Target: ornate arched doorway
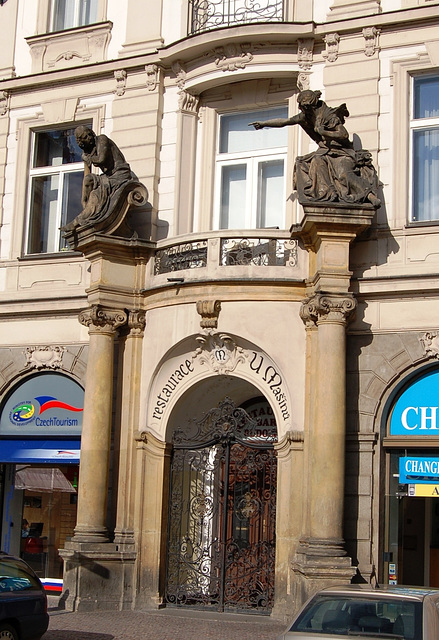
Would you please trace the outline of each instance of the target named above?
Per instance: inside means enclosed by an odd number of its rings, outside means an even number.
[[[227,398],[200,420],[192,422],[190,431],[175,430],[173,441],[173,454],[171,466],[166,585],[165,600],[170,605],[203,607],[224,611],[256,611],[269,614],[273,605],[274,593],[275,531],[275,516],[277,465],[273,445],[276,440],[276,427],[260,428],[243,408],[236,407],[231,398]]]

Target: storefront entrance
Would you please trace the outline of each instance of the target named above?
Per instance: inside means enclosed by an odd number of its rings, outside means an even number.
[[[399,473],[399,460],[407,454],[407,450],[397,450],[389,453],[390,470],[387,518],[387,549],[385,553],[386,582],[409,585],[439,587],[439,492],[437,497],[413,494],[430,492],[434,495],[436,485],[422,485],[422,490],[410,484],[401,483]],[[425,450],[413,450],[409,452],[415,459],[425,456]]]
[[[190,432],[175,431],[173,441],[174,446],[171,470],[166,589],[165,599],[168,605],[189,606],[226,611],[250,611],[269,614],[274,598],[275,523],[276,484],[277,466],[273,444],[276,440],[276,427],[260,428],[243,408],[239,408],[227,397],[218,407],[208,412],[202,420],[192,423]]]

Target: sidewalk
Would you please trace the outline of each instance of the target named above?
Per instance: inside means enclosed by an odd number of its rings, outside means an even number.
[[[266,616],[231,614],[226,614],[178,609],[166,609],[145,612],[131,611],[110,611],[79,613],[60,610],[52,606],[49,598],[50,621],[48,630],[41,640],[199,640],[275,640],[279,633],[284,630],[285,625]]]

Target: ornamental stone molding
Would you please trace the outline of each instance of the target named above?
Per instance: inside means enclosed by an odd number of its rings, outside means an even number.
[[[327,61],[331,63],[335,62],[338,58],[340,37],[338,33],[332,33],[325,35],[324,39],[326,46],[326,51],[322,55]]]
[[[178,104],[180,111],[187,113],[196,114],[198,113],[199,103],[200,101],[198,96],[193,95],[187,91],[182,90],[177,94],[179,95]]]
[[[215,64],[218,69],[224,72],[232,72],[240,69],[244,69],[253,59],[253,55],[251,52],[251,45],[246,43],[244,44],[235,44],[231,43],[221,47],[215,48],[212,52],[215,58]]]
[[[427,332],[422,336],[419,339],[424,350],[425,355],[439,359],[439,332],[435,331],[436,332]]]
[[[7,114],[9,110],[9,93],[6,91],[0,91],[0,116],[3,116]]]
[[[354,297],[348,294],[344,295],[319,293],[303,302],[300,311],[300,316],[305,325],[309,327],[325,322],[341,324],[346,325],[356,308],[357,303]]]
[[[147,90],[153,92],[157,87],[159,79],[159,67],[154,64],[149,64],[151,65],[146,65],[145,69],[147,76],[146,84]]]
[[[367,57],[372,57],[379,49],[379,40],[380,30],[375,27],[368,27],[363,29],[362,33],[365,41],[365,48],[364,52]]]
[[[207,335],[200,335],[196,337],[199,346],[192,356],[193,360],[198,359],[201,364],[205,364],[213,371],[219,375],[229,373],[235,370],[238,364],[245,362],[246,356],[244,349],[238,347],[233,339],[226,334],[221,334],[211,333]]]
[[[115,334],[118,328],[127,322],[127,313],[122,310],[113,310],[107,309],[99,305],[93,305],[92,307],[81,312],[78,318],[80,323],[89,328],[89,333]]]
[[[311,89],[310,88],[310,74],[306,72],[302,72],[298,74],[297,82],[297,86],[299,90],[299,91],[303,91]]]
[[[63,354],[66,348],[62,346],[51,346],[40,346],[26,347],[24,353],[26,360],[25,368],[32,369],[34,368],[39,369],[58,369],[62,367]]]
[[[172,65],[172,70],[176,77],[177,83],[178,88],[182,90],[185,87],[187,74],[186,69],[184,65],[181,61],[175,61]]]
[[[112,92],[114,93],[118,96],[123,96],[125,92],[126,86],[126,82],[127,74],[126,70],[121,69],[114,72],[114,76],[116,80],[116,89]]]
[[[202,329],[216,329],[218,325],[218,320],[219,314],[221,310],[221,302],[217,300],[201,300],[203,301],[198,301],[196,306],[197,312],[201,317],[200,325]]]
[[[313,58],[314,38],[307,38],[305,39],[298,39],[298,52],[297,56],[300,69],[304,71],[310,71],[312,66]]]

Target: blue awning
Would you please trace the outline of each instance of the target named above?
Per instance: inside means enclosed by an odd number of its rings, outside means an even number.
[[[5,463],[29,463],[52,464],[56,462],[64,464],[69,463],[78,464],[80,456],[80,439],[73,440],[0,440],[0,462]]]

